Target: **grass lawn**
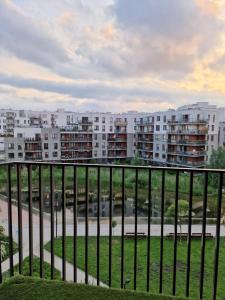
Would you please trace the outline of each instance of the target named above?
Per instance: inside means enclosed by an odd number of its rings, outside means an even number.
[[[36,277],[40,277],[40,260],[38,257],[34,257],[33,262],[33,276]],[[50,279],[51,277],[51,267],[49,263],[44,262],[43,266],[44,276],[45,279]],[[29,276],[29,259],[30,258],[26,257],[23,262],[23,270],[22,274],[25,276]],[[59,271],[55,269],[54,272],[55,277],[53,278],[58,280],[61,279],[61,275]],[[14,268],[14,274],[18,274],[19,272],[19,267],[17,264]],[[6,279],[10,276],[9,273],[9,271],[8,271],[4,273],[3,274],[3,278]]]
[[[89,286],[81,285],[82,284],[67,283],[60,281],[56,281],[42,280],[29,277],[15,277],[5,282],[0,288],[0,298],[3,299],[22,300],[39,299],[43,300],[58,299],[63,299],[90,300],[88,299],[97,300],[108,300],[112,299],[123,300],[129,299],[138,300],[158,300],[165,299],[163,300],[176,299],[171,297],[163,296],[150,295],[146,293],[141,293],[124,290],[109,289],[105,288]]]
[[[201,260],[201,242],[195,239],[192,243],[191,268],[190,291],[190,296],[195,299],[199,297],[200,262]],[[164,260],[163,264],[164,268],[163,277],[163,292],[166,294],[172,294],[173,263],[173,241],[164,239]],[[206,240],[206,246],[204,292],[204,299],[211,299],[213,284],[214,250],[215,240]],[[150,276],[150,292],[154,293],[158,293],[159,289],[159,271],[160,239],[157,237],[151,237],[151,253]],[[177,296],[185,296],[187,245],[186,241],[178,242],[177,271]],[[147,240],[138,240],[138,247],[137,276],[137,290],[142,291],[146,291],[146,286]],[[121,246],[119,237],[114,237],[112,251],[112,287],[119,288],[120,286]],[[125,240],[125,271],[124,278],[131,280],[126,289],[133,289],[133,273],[134,251],[134,240]],[[100,278],[104,283],[108,283],[108,237],[101,237],[100,248]],[[223,299],[225,295],[225,288],[224,284],[225,280],[225,242],[222,238],[221,240],[218,285],[218,299]],[[96,276],[96,237],[89,237],[89,274]],[[84,241],[84,237],[78,237],[78,267],[84,270],[84,258],[85,254]],[[69,262],[73,263],[73,237],[67,237],[67,248],[66,255]],[[56,255],[61,256],[62,242],[60,237],[55,242],[55,251]],[[50,248],[50,244],[46,244],[46,250]]]

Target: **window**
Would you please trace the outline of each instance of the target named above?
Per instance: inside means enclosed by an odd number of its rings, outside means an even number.
[[[214,131],[214,125],[212,125],[211,128],[212,131]]]
[[[23,134],[21,133],[17,133],[17,138],[22,138],[23,136]]]
[[[19,152],[18,155],[19,158],[22,158],[23,157],[23,153]]]
[[[162,159],[166,159],[166,154],[162,154]]]
[[[94,134],[94,140],[97,140],[97,134]]]
[[[160,125],[156,125],[156,131],[160,131]]]
[[[159,158],[159,153],[155,153],[155,158]]]
[[[214,141],[214,135],[211,135],[211,141]]]
[[[49,156],[48,152],[45,152],[45,158],[49,158]]]
[[[166,131],[167,129],[167,125],[163,125],[163,130]]]
[[[106,134],[103,134],[102,137],[103,140],[106,140]]]
[[[99,143],[95,143],[95,147],[99,147]]]
[[[163,117],[163,122],[165,123],[167,119],[165,114]]]
[[[57,158],[58,157],[58,153],[57,152],[53,152],[52,154],[54,158]]]
[[[102,152],[102,156],[106,156],[106,151],[104,149]]]
[[[94,122],[99,122],[99,117],[95,117],[94,120]]]
[[[215,123],[215,115],[213,115],[213,123]]]
[[[110,132],[114,131],[113,130],[113,126],[110,126]]]
[[[14,153],[8,153],[8,158],[10,159],[14,159]]]
[[[102,131],[105,132],[105,125],[102,126]]]
[[[102,117],[102,122],[104,125],[105,121],[105,117]]]
[[[9,143],[8,145],[8,149],[14,149],[14,143]]]
[[[164,153],[166,149],[165,144],[162,144],[162,150]]]
[[[57,133],[53,133],[52,136],[53,141],[54,140],[58,139],[58,134]]]
[[[159,144],[156,144],[156,150],[159,151],[160,147],[159,148]]]
[[[44,135],[44,140],[48,140],[48,134],[46,132]]]
[[[57,150],[58,148],[58,143],[54,143],[54,149]]]
[[[18,150],[22,150],[22,145],[18,145]]]
[[[48,150],[48,143],[44,143],[44,149],[47,150]]]
[[[94,128],[94,130],[97,130],[95,131],[99,130],[99,126],[97,125],[95,125]]]
[[[160,121],[160,116],[157,116],[157,121]]]

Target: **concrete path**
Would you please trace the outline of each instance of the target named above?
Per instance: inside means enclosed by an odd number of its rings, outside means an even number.
[[[23,227],[22,225],[23,245],[23,258],[29,257],[29,231],[28,212],[24,208],[22,211],[22,219]],[[33,254],[38,257],[40,257],[40,252],[39,233],[39,218],[37,214],[33,214]],[[1,209],[0,216],[0,225],[3,225],[6,231],[6,234],[8,234],[8,209],[7,204],[4,200],[0,200],[0,205]],[[14,241],[18,243],[18,222],[17,207],[12,204],[13,236]],[[50,239],[50,222],[44,218],[44,234],[43,238],[45,245]],[[66,281],[73,281],[74,268],[72,264],[66,262]],[[85,283],[85,273],[81,270],[77,268],[77,282],[81,283]],[[62,259],[57,256],[54,256],[55,264],[55,268],[62,273]],[[44,261],[50,264],[51,262],[51,256],[48,251],[44,250]],[[9,258],[2,263],[2,272],[9,270]],[[97,285],[97,279],[89,275],[89,284]],[[19,255],[17,252],[13,257],[14,266],[19,263]],[[107,285],[100,282],[100,285],[105,286]],[[72,227],[69,232],[72,234]]]

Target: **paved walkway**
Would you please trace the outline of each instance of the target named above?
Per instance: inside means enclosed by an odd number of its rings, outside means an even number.
[[[22,230],[23,238],[23,258],[29,256],[29,248],[28,213],[24,208],[22,211],[22,220],[23,226]],[[38,257],[40,257],[39,248],[39,218],[37,214],[33,214],[33,254]],[[0,205],[1,209],[0,216],[0,225],[3,225],[6,230],[6,234],[8,234],[8,211],[7,204],[4,200],[0,200]],[[13,237],[14,241],[18,243],[18,231],[17,226],[18,222],[17,207],[14,205],[12,205]],[[50,240],[50,222],[44,218],[44,245]],[[66,281],[73,281],[74,268],[72,264],[66,262]],[[77,282],[81,283],[85,283],[85,273],[81,270],[77,268]],[[55,262],[55,268],[62,273],[62,259],[57,256],[54,256]],[[48,251],[44,250],[44,261],[50,264],[51,262],[51,256]],[[9,270],[9,259],[8,259],[2,263],[2,272]],[[89,284],[97,285],[97,280],[89,274]],[[19,263],[19,255],[17,252],[13,257],[14,266]],[[100,282],[100,285],[105,286],[106,285]],[[72,230],[69,231],[72,233]]]

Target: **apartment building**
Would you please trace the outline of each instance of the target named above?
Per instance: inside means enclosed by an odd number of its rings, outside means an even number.
[[[210,105],[205,102],[201,102],[194,104],[181,107],[176,110],[169,110],[164,112],[154,113],[140,119],[137,128],[137,151],[140,156],[151,163],[175,166],[182,166],[186,167],[190,166],[199,167],[203,167],[207,162],[212,152],[212,150],[217,148],[219,144],[219,124],[221,116],[219,109],[214,105]]]
[[[211,105],[206,102],[199,102],[192,105],[187,105],[174,110],[151,113],[143,113],[131,112],[120,114],[90,112],[85,113],[67,112],[61,109],[54,112],[44,112],[4,110],[0,110],[1,137],[0,146],[0,158],[11,161],[16,160],[70,161],[74,162],[95,160],[101,162],[113,162],[117,160],[130,159],[137,155],[148,163],[152,164],[202,167],[207,163],[212,151],[220,145],[224,145],[225,137],[225,109],[218,109],[215,105]]]
[[[5,156],[6,160],[42,160],[81,161],[87,161],[93,159],[97,161],[114,161],[117,159],[125,159],[134,157],[135,153],[134,143],[135,133],[135,124],[141,114],[131,112],[124,114],[98,113],[82,113],[66,112],[61,110],[54,113],[40,112],[13,111],[14,117],[13,130],[9,133],[7,125],[2,136],[4,136]],[[5,118],[8,112],[4,112]]]

